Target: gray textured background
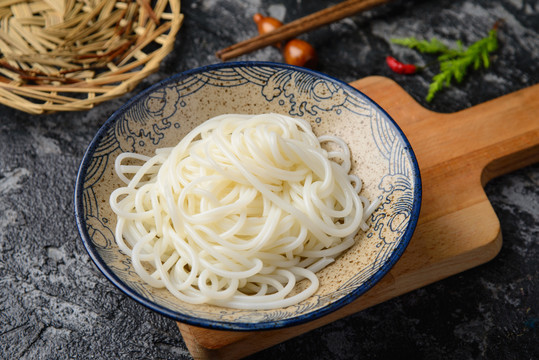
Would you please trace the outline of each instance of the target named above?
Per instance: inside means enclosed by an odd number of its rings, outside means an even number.
[[[255,35],[256,31],[250,19],[256,11],[289,21],[335,3],[331,1],[284,0],[280,1],[244,0],[181,1],[186,19],[175,44],[175,50],[164,61],[160,71],[144,80],[132,93],[106,103],[86,112],[33,116],[1,106],[0,123],[0,359],[191,359],[175,323],[139,305],[124,295],[106,280],[91,262],[79,239],[74,221],[72,197],[77,169],[86,147],[102,123],[133,94],[175,73],[217,61],[213,54],[216,50]],[[489,263],[372,308],[259,353],[251,358],[339,359],[534,359],[539,358],[538,326],[539,322],[539,168],[537,164],[489,182],[486,191],[501,221],[504,241],[501,253]],[[539,6],[537,1],[519,0],[494,1],[447,0],[443,1],[398,1],[302,36],[315,46],[321,59],[319,70],[347,82],[373,74],[392,77],[424,106],[439,112],[454,112],[537,83],[539,71]],[[389,38],[405,36],[436,37],[451,44],[460,38],[467,44],[482,37],[498,18],[506,20],[499,36],[501,45],[491,70],[473,73],[460,85],[443,92],[430,105],[423,101],[434,68],[415,76],[394,75],[385,67],[384,58],[388,53],[408,62],[426,61],[414,52],[389,44]],[[245,60],[281,61],[280,54],[272,47],[241,57]]]

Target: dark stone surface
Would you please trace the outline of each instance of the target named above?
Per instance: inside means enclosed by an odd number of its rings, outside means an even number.
[[[132,95],[128,94],[86,112],[33,116],[2,106],[0,122],[0,359],[187,359],[191,358],[173,321],[144,308],[125,296],[104,278],[89,259],[78,237],[73,214],[72,196],[78,164],[88,143],[106,118]],[[491,262],[359,313],[259,353],[253,359],[293,358],[298,359],[538,359],[539,352],[539,168],[537,164],[491,181],[485,189],[501,221],[504,243],[500,254]],[[392,77],[424,106],[439,112],[454,112],[537,83],[539,75],[539,3],[529,0],[479,1],[465,0],[439,1],[398,1],[317,30],[303,36],[316,47],[321,60],[319,70],[347,82],[373,74]],[[182,2],[185,21],[177,40],[174,52],[165,59],[159,72],[146,79],[134,90],[133,94],[174,73],[218,61],[213,55],[216,50],[254,35],[255,30],[250,18],[257,11],[290,21],[338,1],[195,0]],[[435,37],[451,43],[461,38],[466,44],[481,38],[499,17],[506,21],[499,35],[501,46],[491,69],[471,74],[462,84],[444,91],[429,105],[423,100],[434,68],[414,76],[395,75],[386,68],[383,58],[390,53],[407,62],[428,62],[411,51],[389,44],[389,38],[406,36]],[[280,54],[272,47],[241,57],[245,60],[281,61]]]

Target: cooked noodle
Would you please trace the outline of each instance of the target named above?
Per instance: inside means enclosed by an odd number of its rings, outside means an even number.
[[[158,288],[165,287],[180,300],[193,304],[205,303],[241,309],[267,309],[284,307],[298,303],[313,295],[320,284],[315,273],[334,261],[336,257],[354,244],[354,237],[360,229],[368,229],[366,222],[377,205],[358,195],[362,185],[357,175],[349,174],[351,166],[349,147],[342,139],[331,136],[316,137],[307,121],[274,114],[250,116],[227,114],[210,119],[193,130],[173,148],[159,149],[153,158],[125,152],[116,158],[115,170],[126,186],[113,191],[110,200],[112,210],[117,214],[116,241],[120,249],[130,256],[135,270],[146,283]],[[339,150],[325,151],[320,142],[332,142]],[[308,279],[303,286],[296,286],[301,279]]]

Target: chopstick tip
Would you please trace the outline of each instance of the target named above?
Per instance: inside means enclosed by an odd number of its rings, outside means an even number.
[[[231,53],[229,53],[228,49],[221,49],[215,53],[215,56],[221,60],[223,62],[235,57],[234,55],[231,55]]]

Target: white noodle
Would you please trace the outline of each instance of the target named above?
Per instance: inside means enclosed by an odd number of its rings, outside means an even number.
[[[359,194],[363,183],[356,174],[349,174],[351,167],[350,150],[342,139],[327,135],[317,138],[308,122],[276,114],[267,114],[254,116],[227,114],[210,119],[193,130],[173,148],[159,149],[153,158],[125,152],[115,160],[115,170],[126,186],[115,190],[110,197],[111,207],[118,217],[115,235],[119,248],[131,257],[134,268],[141,278],[150,285],[159,288],[165,287],[180,300],[194,304],[205,303],[241,309],[269,309],[294,305],[306,299],[316,292],[320,283],[315,273],[323,269],[354,244],[354,238],[359,229],[368,230],[367,220],[381,202],[371,203]],[[329,141],[339,149],[327,151],[320,145]],[[299,289],[296,284],[304,279],[309,283]]]

